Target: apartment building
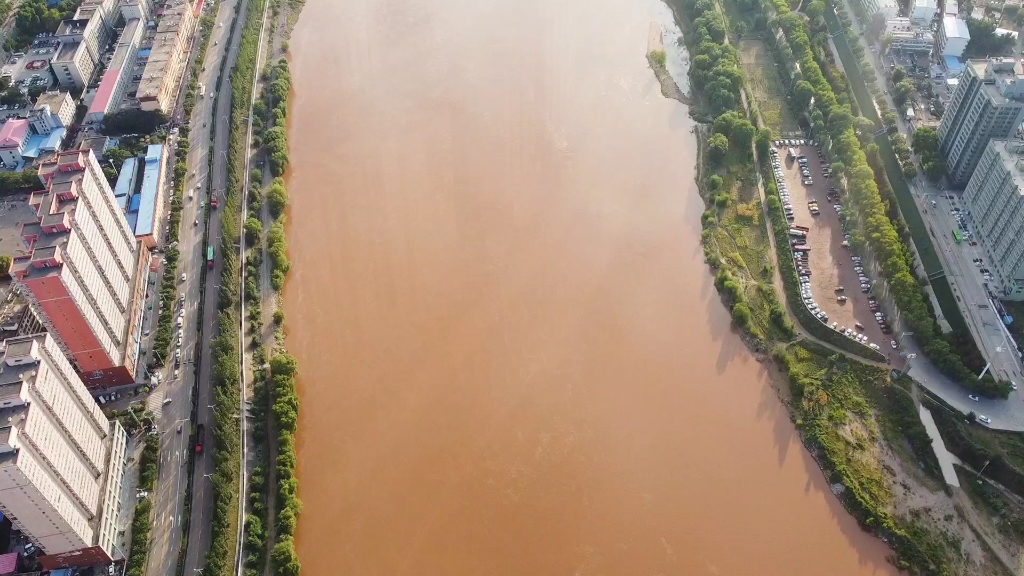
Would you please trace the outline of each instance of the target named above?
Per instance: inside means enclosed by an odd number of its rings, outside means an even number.
[[[921,25],[927,25],[934,17],[937,11],[937,4],[936,0],[910,0],[908,10],[910,19],[915,23]]]
[[[30,114],[28,118],[32,124],[34,131],[38,134],[47,134],[58,128],[67,128],[73,123],[76,111],[75,104],[68,91],[48,91],[39,96],[33,108],[39,114]]]
[[[0,351],[0,511],[47,554],[90,553],[94,557],[114,559],[127,436],[119,424],[107,420],[52,338],[45,333],[5,340]]]
[[[951,56],[959,58],[962,56],[970,39],[970,35],[965,21],[955,16],[947,16],[943,16],[942,25],[938,27],[936,41],[936,47],[940,56]]]
[[[22,161],[25,148],[31,134],[28,120],[18,118],[18,119],[7,120],[0,128],[0,160],[2,160],[5,166],[13,168],[19,165]]]
[[[899,14],[900,6],[896,0],[863,0],[863,5],[867,13],[871,15],[878,13],[882,14],[887,19],[896,18]]]
[[[1024,119],[1024,68],[1019,61],[1009,58],[997,58],[985,60],[968,60],[941,123],[938,133],[940,142],[939,151],[947,168],[947,175],[953,185],[959,187],[966,186],[990,140],[1010,137]]]
[[[910,31],[897,31],[887,35],[890,39],[889,50],[896,50],[911,53],[921,54],[926,56],[930,54],[935,44],[935,39],[930,31],[921,29],[914,29]]]
[[[1004,297],[1013,300],[1024,300],[1024,242],[1020,242],[1024,235],[1024,140],[990,140],[964,193],[964,202],[971,212],[980,244],[984,247],[991,265],[1004,289]]]
[[[169,110],[184,72],[191,40],[197,21],[194,5],[188,0],[172,0],[161,15],[148,60],[143,73],[143,77],[137,89],[137,97],[143,110],[159,110],[165,113]]]
[[[103,46],[108,42],[115,22],[120,13],[117,9],[117,0],[83,0],[72,18],[61,22],[54,37],[62,44],[59,51],[51,62],[51,66],[57,76],[58,81],[62,87],[82,89],[90,82],[98,65]]]
[[[156,13],[156,9],[153,0],[119,0],[118,7],[121,14],[125,21],[129,21],[136,19],[146,22],[153,19]]]
[[[123,210],[130,229],[134,231],[136,238],[149,249],[154,249],[157,245],[163,228],[164,212],[164,171],[167,159],[167,151],[164,146],[157,144],[148,145],[145,153],[137,157],[127,158],[124,162],[114,189],[114,195],[119,207]]]
[[[136,58],[145,28],[144,20],[132,19],[127,22],[117,42],[117,46],[109,64],[101,79],[95,95],[85,117],[87,123],[101,122],[106,114],[115,112],[124,95],[131,80],[134,62]]]
[[[145,247],[140,246],[122,214],[92,150],[68,150],[40,166],[39,175],[47,190],[31,194],[29,203],[36,210],[37,220],[23,225],[21,234],[30,254],[14,259],[11,274],[64,353],[71,361],[88,387],[130,384],[135,381],[149,253]]]

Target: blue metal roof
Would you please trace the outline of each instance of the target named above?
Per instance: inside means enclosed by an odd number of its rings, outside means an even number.
[[[134,156],[125,160],[115,185],[114,192],[115,198],[119,207],[122,211],[126,210],[130,194],[134,191],[137,177],[137,160]]]
[[[61,144],[66,133],[66,128],[61,127],[53,130],[50,134],[45,136],[44,140],[40,147],[41,151],[58,151]]]
[[[147,147],[144,172],[139,195],[140,201],[138,205],[138,218],[135,230],[136,236],[145,236],[154,233],[157,203],[157,193],[162,175],[161,162],[163,154],[163,145],[153,144]]]
[[[45,135],[31,135],[26,141],[21,153],[23,157],[32,158],[38,158],[40,154],[42,145],[45,139]]]
[[[947,70],[963,70],[963,65],[957,57],[953,56],[945,56],[944,59],[945,66]]]

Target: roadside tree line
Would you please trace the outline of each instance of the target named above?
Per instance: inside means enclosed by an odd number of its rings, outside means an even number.
[[[1009,383],[997,381],[988,375],[979,381],[960,355],[949,338],[942,334],[934,317],[922,285],[913,275],[911,250],[902,241],[893,222],[889,217],[872,169],[855,131],[855,117],[848,106],[842,105],[822,71],[819,58],[825,50],[810,41],[807,21],[790,11],[784,0],[766,0],[762,6],[769,23],[783,32],[781,41],[793,55],[799,65],[799,78],[811,84],[815,95],[811,116],[819,113],[823,124],[814,135],[839,162],[833,163],[833,171],[845,177],[845,187],[855,210],[860,230],[858,236],[872,252],[885,277],[901,316],[929,359],[945,374],[967,388],[989,396],[1005,396],[1009,391]],[[825,42],[826,36],[819,35],[819,42]]]
[[[212,529],[211,545],[206,557],[206,574],[227,576],[232,572],[237,534],[238,509],[242,496],[238,494],[238,470],[240,454],[239,418],[240,384],[241,380],[239,347],[240,327],[238,315],[239,290],[238,286],[239,264],[235,246],[241,240],[239,220],[241,209],[242,186],[246,185],[244,169],[246,153],[246,118],[249,113],[265,0],[248,0],[246,19],[241,32],[236,62],[231,77],[231,109],[225,201],[220,214],[222,267],[218,305],[218,336],[211,342],[211,386],[215,405],[214,414],[212,452],[208,457],[214,457]]]

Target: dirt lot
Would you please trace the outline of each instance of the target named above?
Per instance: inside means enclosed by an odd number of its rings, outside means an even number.
[[[867,294],[862,293],[849,249],[842,246],[844,238],[837,211],[827,198],[828,182],[822,174],[822,164],[818,157],[816,148],[811,146],[796,147],[796,152],[806,155],[813,182],[812,186],[804,186],[796,159],[787,159],[787,147],[779,148],[779,156],[795,217],[793,224],[810,228],[806,243],[811,248],[808,260],[812,274],[811,281],[813,298],[818,305],[829,316],[829,324],[836,322],[841,327],[853,328],[855,323],[863,324],[870,343],[876,343],[883,354],[889,355],[894,352],[889,343],[892,338],[883,334],[868,305]],[[807,204],[812,199],[817,201],[820,215],[812,216]],[[837,300],[838,294],[843,294],[849,299],[842,303]],[[847,289],[841,293],[835,291],[839,285]]]
[[[761,117],[765,124],[775,135],[799,135],[801,130],[799,125],[793,117],[789,109],[785,106],[786,94],[778,75],[774,58],[765,46],[760,40],[742,40],[739,47],[741,66],[751,88]]]

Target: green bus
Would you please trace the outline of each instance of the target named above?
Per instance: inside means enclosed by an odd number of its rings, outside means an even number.
[[[959,230],[953,229],[953,234],[954,240],[958,243],[962,242],[963,238],[963,237]]]
[[[214,247],[210,244],[207,251],[207,264],[209,269],[212,269],[214,266]]]

